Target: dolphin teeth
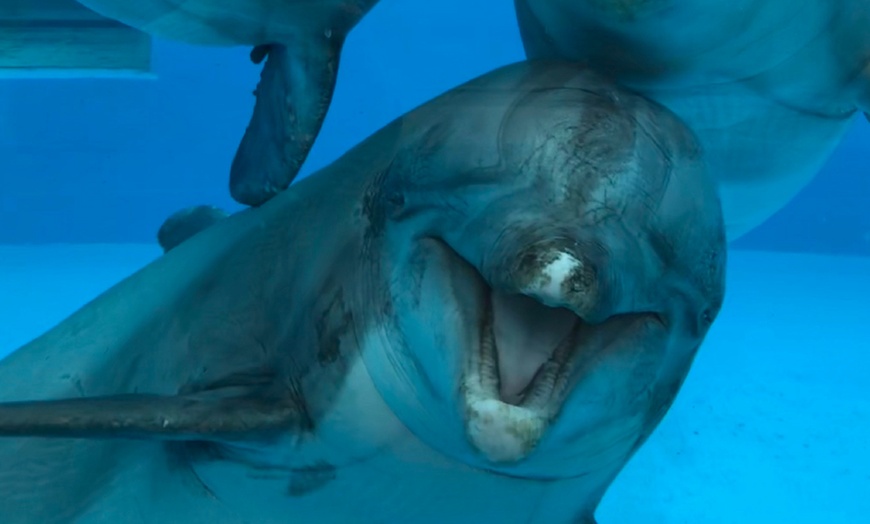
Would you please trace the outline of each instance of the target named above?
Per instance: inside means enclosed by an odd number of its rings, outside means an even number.
[[[479,371],[481,383],[484,389],[497,395],[500,386],[500,382],[498,362],[498,355],[495,338],[492,299],[489,293],[487,292],[486,305],[483,322],[481,328],[480,344],[478,349],[479,353]]]
[[[515,462],[523,459],[535,448],[550,423],[558,414],[570,383],[577,352],[586,322],[569,307],[550,305],[564,302],[563,296],[570,297],[576,290],[569,286],[583,266],[575,257],[551,259],[546,276],[518,293],[516,287],[506,292],[492,287],[482,287],[480,297],[482,310],[476,347],[466,353],[466,363],[460,390],[464,401],[466,436],[476,450],[492,462]]]
[[[566,386],[573,354],[578,345],[580,328],[584,321],[571,314],[570,329],[542,356],[540,350],[521,353],[518,357],[532,362],[534,367],[534,359],[541,358],[540,363],[520,391],[502,391],[504,376],[507,371],[504,367],[512,364],[500,361],[501,350],[495,328],[495,311],[493,293],[487,293],[484,303],[484,313],[480,329],[479,345],[472,358],[470,363],[481,392],[492,398],[512,405],[546,410],[554,396],[558,396]],[[546,312],[555,314],[556,309]],[[562,310],[562,315],[569,312]]]
[[[582,322],[578,319],[574,324],[570,331],[562,340],[555,349],[551,357],[540,367],[531,381],[521,393],[521,401],[519,405],[528,408],[544,410],[552,403],[553,397],[560,397],[567,386],[573,362],[572,358],[579,341],[579,335]]]

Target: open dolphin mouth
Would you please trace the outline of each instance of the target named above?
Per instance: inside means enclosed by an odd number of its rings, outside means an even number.
[[[479,290],[485,308],[480,326],[477,347],[468,348],[461,387],[466,417],[466,432],[471,444],[489,460],[495,462],[515,462],[527,456],[543,436],[549,424],[558,414],[574,378],[586,323],[574,313],[564,308],[550,307],[527,295],[492,289],[481,277]]]
[[[564,391],[572,361],[572,357],[578,348],[582,320],[572,312],[563,308],[548,307],[525,295],[500,292],[490,288],[485,298],[486,309],[481,328],[480,344],[477,353],[471,361],[473,370],[477,372],[480,389],[507,404],[530,409],[543,410]]]
[[[421,315],[402,330],[430,332],[437,353],[440,344],[457,344],[455,348],[444,347],[453,371],[444,386],[455,387],[457,406],[462,414],[464,435],[471,451],[484,461],[478,467],[512,468],[534,451],[567,405],[576,416],[551,433],[554,439],[594,437],[611,426],[617,409],[631,420],[644,409],[644,401],[656,381],[664,353],[667,328],[662,315],[651,311],[609,313],[605,284],[576,244],[561,240],[542,242],[525,248],[517,254],[493,257],[494,265],[473,262],[443,238],[429,237],[422,239],[410,267],[414,268],[396,295],[411,297],[410,308],[420,308]],[[432,333],[433,326],[442,326],[443,333]],[[426,306],[420,306],[423,295],[430,298]]]
[[[625,351],[623,336],[656,315],[649,313],[622,314],[603,319],[586,319],[577,312],[595,301],[596,284],[584,279],[585,286],[577,286],[578,275],[585,270],[580,261],[569,253],[544,247],[527,278],[511,278],[506,283],[491,283],[463,257],[444,242],[439,241],[447,262],[466,275],[463,293],[472,295],[477,312],[466,317],[476,323],[469,347],[464,348],[459,400],[465,416],[465,433],[472,447],[492,463],[515,463],[527,457],[539,443],[574,389],[597,372],[603,362],[611,360]],[[602,383],[595,380],[595,389]],[[643,351],[635,347],[630,352]]]

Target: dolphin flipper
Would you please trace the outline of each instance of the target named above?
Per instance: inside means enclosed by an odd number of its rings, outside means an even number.
[[[166,219],[158,231],[157,236],[158,242],[165,252],[169,251],[196,234],[229,216],[226,212],[216,207],[203,205],[184,209],[177,212]]]
[[[243,205],[260,205],[288,186],[296,176],[321,128],[335,88],[340,53],[347,35],[379,0],[200,0],[76,0],[98,13],[155,36],[191,44],[226,46],[253,46],[251,57],[256,64],[266,59],[257,91],[254,112],[232,165],[230,187],[232,196]]]
[[[257,63],[266,57],[260,81],[255,93],[256,101],[252,117],[232,163],[230,181],[230,192],[234,199],[243,204],[254,206],[260,205],[288,187],[299,171],[319,132],[330,104],[336,83],[341,42],[318,41],[307,44],[301,43],[291,52],[286,46],[278,44],[258,46],[251,53],[252,60]]]

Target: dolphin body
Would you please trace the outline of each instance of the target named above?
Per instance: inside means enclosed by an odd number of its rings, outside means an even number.
[[[532,59],[565,59],[579,61],[672,110],[697,134],[719,187],[729,239],[735,239],[756,227],[785,205],[815,177],[860,113],[870,113],[870,0],[514,0],[526,56]]]
[[[213,222],[0,363],[0,512],[4,524],[107,523],[487,522],[589,523],[606,488],[663,417],[679,389],[724,297],[725,235],[717,193],[693,134],[668,110],[569,62],[525,62],[498,69],[445,93],[386,126],[332,164],[260,206]]]

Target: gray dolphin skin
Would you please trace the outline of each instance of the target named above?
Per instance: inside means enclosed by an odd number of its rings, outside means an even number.
[[[228,214],[221,209],[213,206],[202,205],[188,208],[178,211],[166,219],[158,231],[157,238],[158,242],[166,253],[188,239],[218,222],[227,218]]]
[[[347,35],[378,1],[375,0],[197,0],[76,0],[98,13],[155,36],[198,45],[225,46],[252,45],[251,60],[258,64],[265,60],[259,84],[255,90],[256,102],[252,117],[235,156],[230,172],[230,193],[237,202],[252,206],[260,205],[289,186],[298,173],[320,131],[334,92],[341,51]]]
[[[725,232],[718,197],[694,134],[671,112],[570,62],[532,61],[503,67],[455,88],[395,120],[330,165],[259,206],[218,221],[184,241],[0,363],[0,512],[4,524],[187,523],[409,522],[593,523],[595,509],[609,485],[669,409],[724,298]]]
[[[756,227],[791,200],[818,172],[860,112],[870,112],[870,0],[515,0],[520,31],[528,58],[559,58],[579,61],[673,110],[698,136],[719,186],[729,239],[733,239]]]

